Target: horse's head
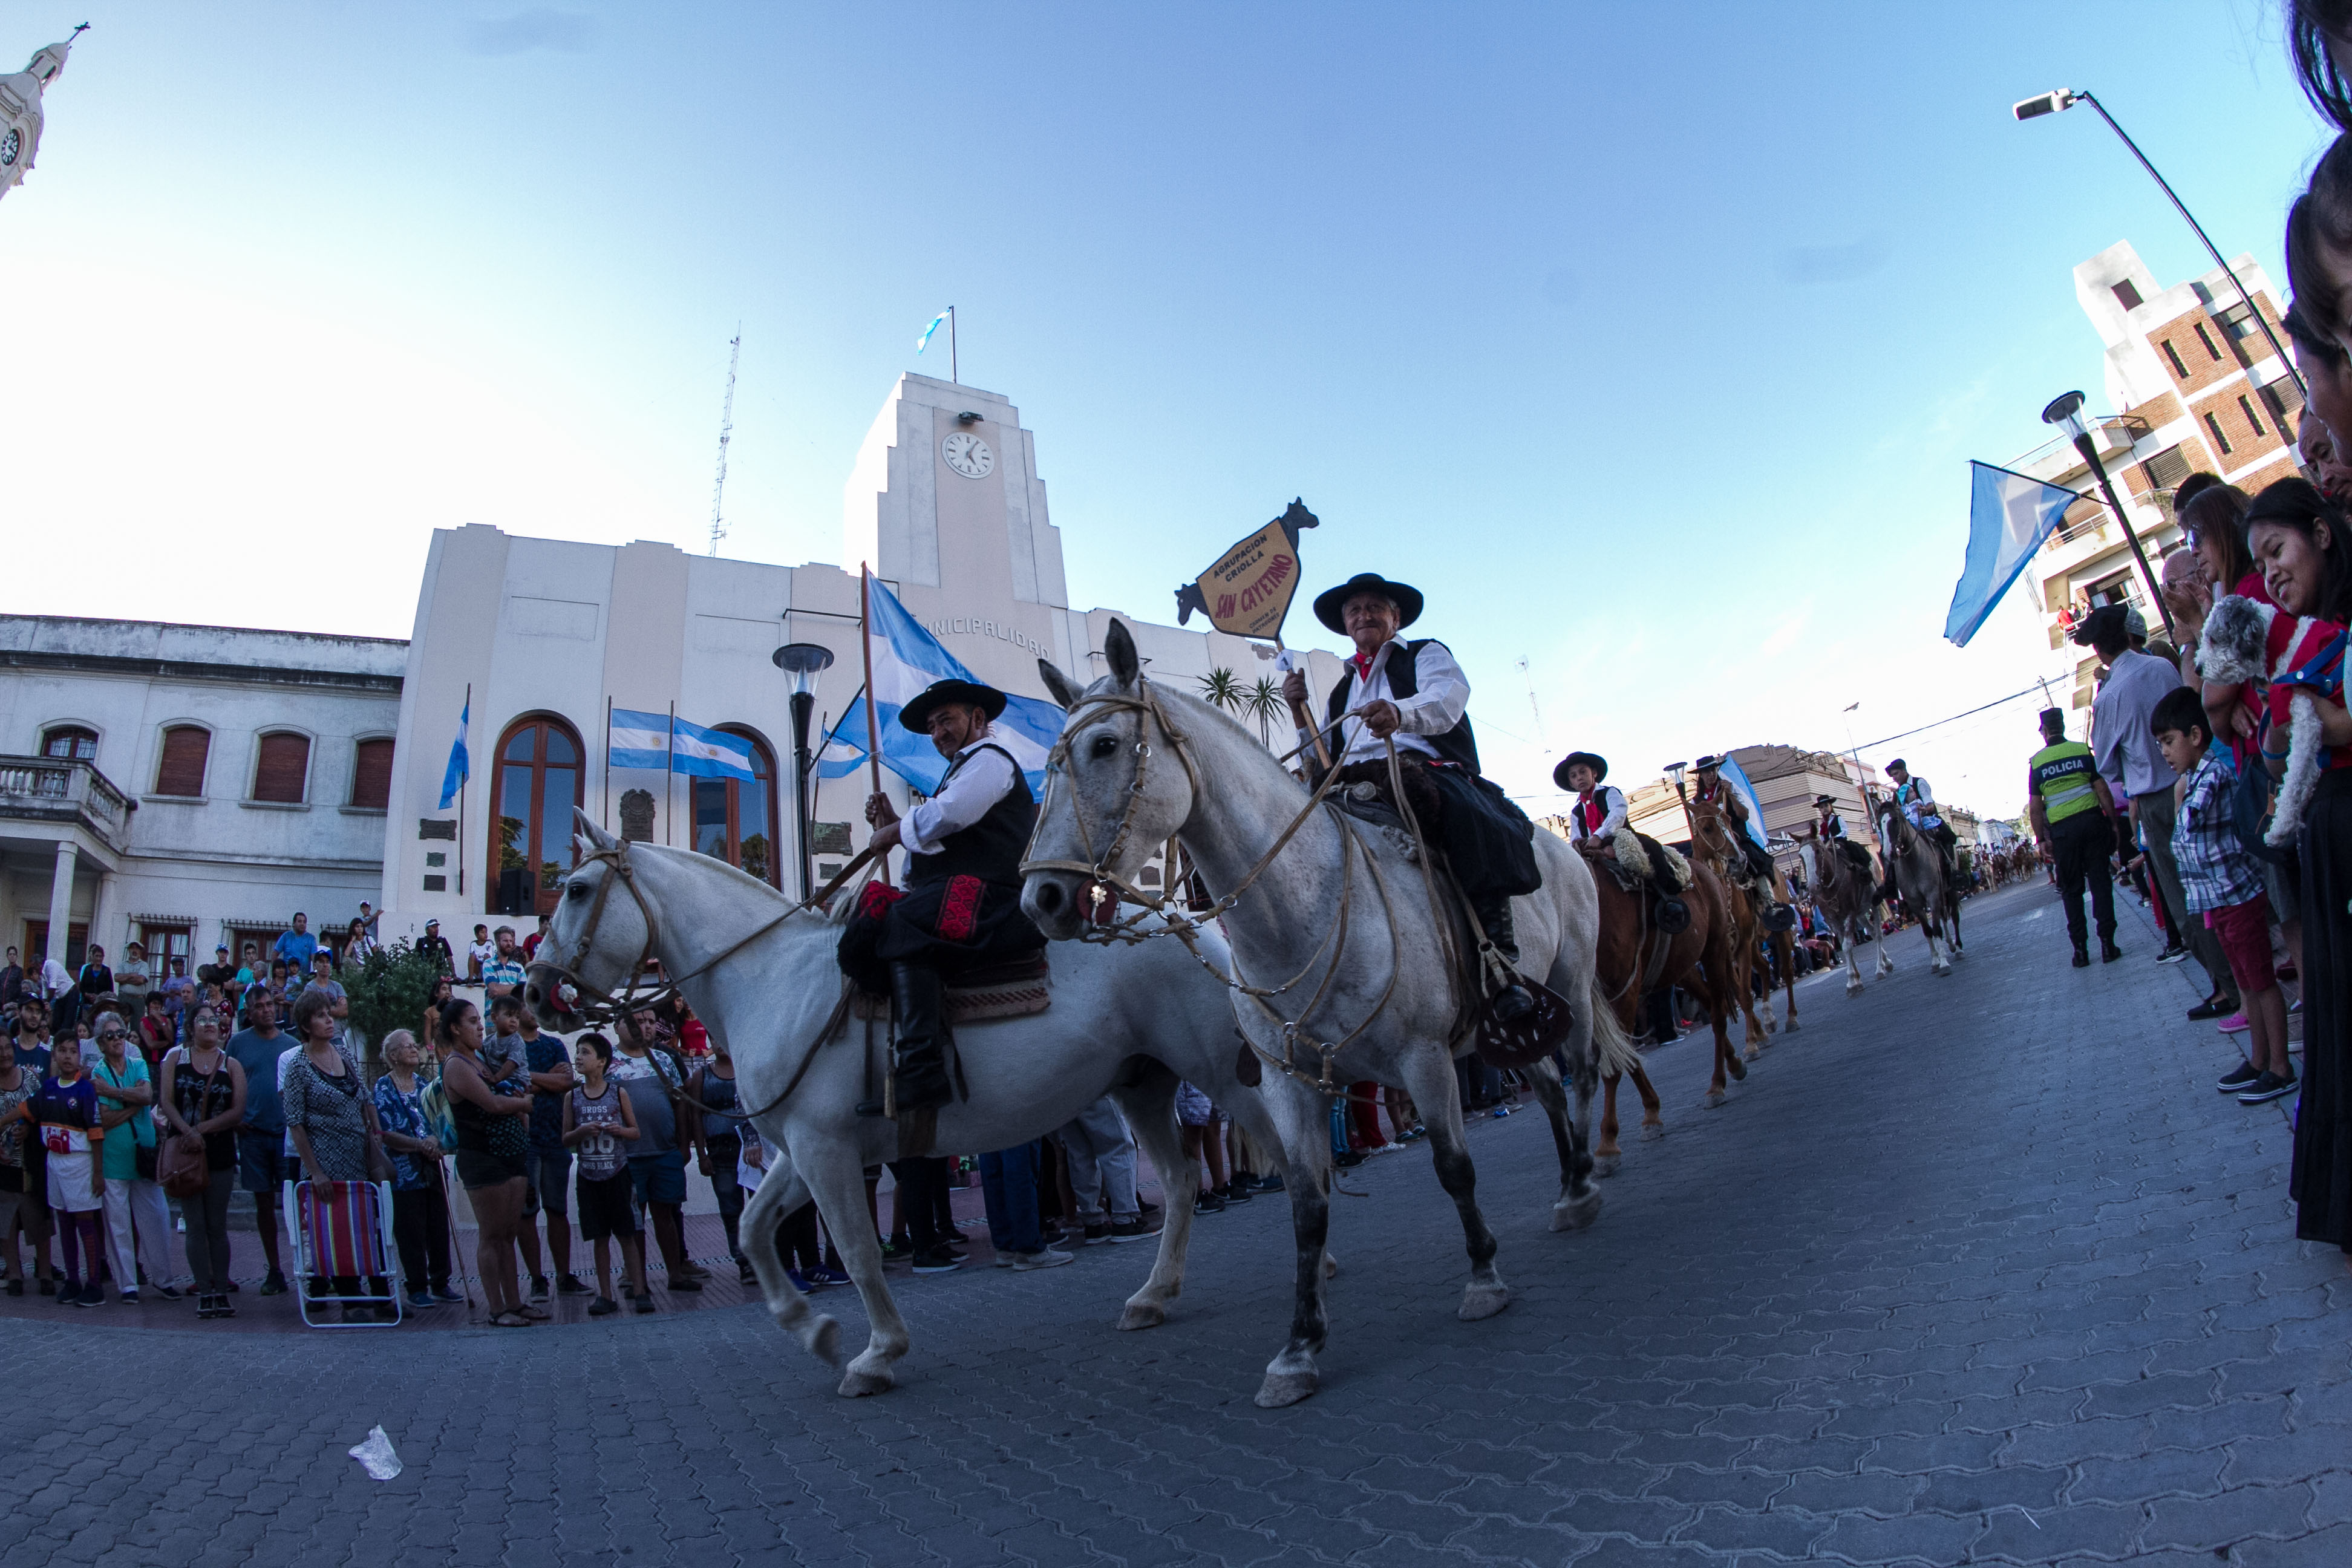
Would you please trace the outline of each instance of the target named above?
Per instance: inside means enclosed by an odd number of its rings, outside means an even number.
[[[526,971],[525,998],[542,1027],[553,1030],[579,1027],[579,999],[615,995],[626,988],[637,965],[649,951],[650,931],[644,909],[628,889],[621,869],[627,847],[575,807],[575,867],[564,882],[549,930]]]
[[[1158,695],[1141,677],[1139,658],[1129,628],[1114,617],[1105,642],[1110,674],[1083,690],[1049,661],[1038,661],[1048,690],[1070,716],[1051,756],[1037,822],[1024,860],[1024,911],[1049,939],[1065,940],[1076,936],[1098,902],[1134,887],[1143,867],[1191,816],[1193,802],[1191,773]]]

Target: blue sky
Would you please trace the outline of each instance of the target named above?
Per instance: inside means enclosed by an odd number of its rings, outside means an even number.
[[[838,559],[842,480],[895,375],[910,368],[920,325],[950,301],[961,308],[964,380],[1011,395],[1034,430],[1076,602],[1168,618],[1171,589],[1297,493],[1325,520],[1306,548],[1312,580],[1374,567],[1417,583],[1471,675],[1494,771],[1548,809],[1549,760],[1576,743],[1605,752],[1629,784],[1670,760],[1759,740],[1829,747],[1894,732],[2016,690],[2053,668],[2030,608],[2007,605],[1964,651],[1939,638],[1966,533],[1967,458],[2008,459],[2041,440],[2040,405],[2072,386],[2103,407],[2098,344],[2072,298],[2072,265],[2128,237],[2166,283],[2204,268],[2193,238],[2087,109],[2020,126],[2011,101],[2060,85],[2096,89],[2231,254],[2249,248],[2276,275],[2282,213],[2325,142],[2294,87],[2270,4],[2076,5],[1019,6],[12,5],[0,17],[0,62],[92,21],[54,90],[37,170],[0,205],[0,322],[18,378],[9,440],[10,609],[407,635],[429,530],[471,521],[560,537],[704,543],[726,340],[743,326],[726,552],[782,563]],[[2032,703],[1897,746],[1951,798],[2018,810]],[[1326,640],[1299,605],[1295,640]]]

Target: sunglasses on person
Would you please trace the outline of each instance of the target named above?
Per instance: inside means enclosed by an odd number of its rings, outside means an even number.
[[[100,1032],[97,1037],[100,1040],[128,1039],[128,1031],[120,1029],[110,1029]]]

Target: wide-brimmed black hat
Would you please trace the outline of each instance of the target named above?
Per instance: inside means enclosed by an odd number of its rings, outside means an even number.
[[[1387,597],[1397,605],[1400,629],[1412,624],[1421,615],[1424,602],[1421,592],[1410,585],[1388,580],[1374,573],[1361,573],[1316,596],[1313,606],[1317,619],[1335,633],[1347,635],[1341,612],[1348,600],[1361,593],[1373,593]]]
[[[1581,763],[1592,769],[1596,783],[1605,779],[1608,769],[1607,761],[1599,754],[1579,750],[1569,754],[1555,766],[1552,776],[1557,786],[1564,791],[1573,788],[1569,782],[1569,773],[1573,766]]]
[[[1834,796],[1825,794],[1821,794],[1814,796],[1814,804],[1818,806],[1827,805],[1833,806],[1838,804]]]
[[[992,721],[1003,713],[1007,704],[1006,693],[977,682],[950,679],[933,683],[903,706],[898,720],[904,729],[919,734],[929,734],[928,720],[940,706],[950,704],[979,706]]]
[[[1706,754],[1699,757],[1693,765],[1695,771],[1703,771],[1719,770],[1723,758],[1714,754]]]

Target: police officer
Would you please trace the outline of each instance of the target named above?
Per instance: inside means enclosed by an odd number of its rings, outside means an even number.
[[[2040,720],[2044,743],[2029,763],[2029,811],[2036,842],[2056,866],[2074,968],[2089,966],[2083,895],[2087,879],[2103,962],[2112,963],[2122,955],[2116,942],[2110,859],[2116,841],[2110,823],[2116,810],[2090,746],[2065,740],[2063,711],[2054,708],[2042,710]]]

